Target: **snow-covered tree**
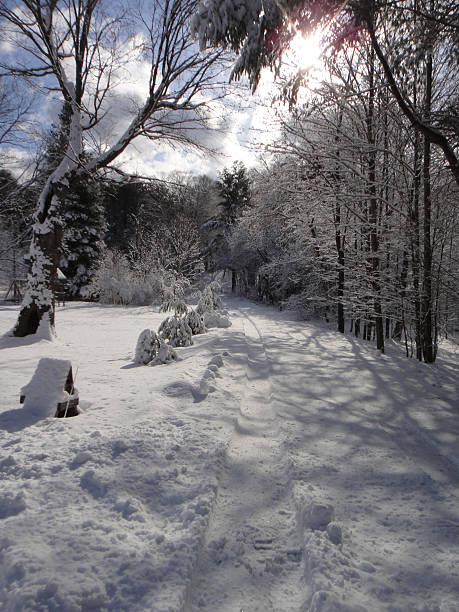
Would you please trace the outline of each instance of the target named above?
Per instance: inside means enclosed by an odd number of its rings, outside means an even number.
[[[212,259],[217,267],[227,267],[232,269],[228,256],[228,239],[236,221],[250,204],[250,183],[246,168],[241,162],[235,161],[231,168],[226,168],[221,172],[217,186],[218,193],[220,197],[219,212],[212,218],[207,221],[205,225],[210,231],[210,239],[205,251],[207,259]],[[232,279],[233,291],[236,283],[236,277],[233,270]]]
[[[204,322],[203,316],[198,313],[198,312],[194,310],[190,310],[185,316],[185,320],[190,329],[191,329],[192,335],[198,335],[206,332],[206,328]]]
[[[3,63],[3,72],[41,82],[38,89],[46,95],[57,91],[69,110],[69,139],[58,166],[49,177],[41,193],[37,207],[30,255],[31,265],[27,292],[13,334],[23,336],[35,333],[43,317],[54,329],[54,307],[53,288],[61,256],[62,234],[62,205],[74,180],[107,167],[115,161],[133,140],[141,136],[157,141],[196,145],[193,128],[204,125],[211,91],[215,86],[216,64],[222,53],[212,51],[200,54],[190,34],[189,21],[195,8],[195,0],[167,0],[163,2],[126,8],[104,0],[83,0],[77,3],[66,0],[23,0],[12,6],[9,0],[0,0],[1,42],[22,50]],[[122,77],[128,56],[131,61],[149,61],[150,74],[144,99],[124,105],[128,121],[123,132],[100,143],[101,132],[95,130],[109,111],[113,111],[114,86]],[[87,161],[82,158],[83,135],[87,142],[97,142],[101,145]]]
[[[84,295],[98,267],[104,247],[104,237],[105,222],[101,200],[101,194],[97,183],[89,176],[87,179],[74,186],[64,203],[62,216],[64,228],[62,255],[59,267],[70,281],[69,291],[73,296]]]
[[[166,317],[158,329],[158,333],[160,337],[168,342],[171,347],[184,347],[193,345],[192,335],[192,331],[185,318],[176,316]]]
[[[212,282],[207,285],[204,289],[201,294],[196,308],[196,312],[200,315],[202,315],[207,312],[220,309],[222,305],[220,295],[220,288],[217,282]]]
[[[389,3],[376,0],[356,0],[352,1],[332,0],[226,0],[201,0],[193,18],[193,28],[201,43],[203,49],[209,46],[229,47],[239,55],[233,69],[232,78],[238,78],[246,73],[255,90],[263,68],[269,67],[278,72],[286,49],[297,34],[307,35],[314,31],[323,31],[328,48],[336,52],[348,42],[352,43],[369,40],[383,71],[386,83],[399,107],[412,126],[422,134],[427,141],[439,147],[457,183],[459,184],[459,162],[453,142],[449,139],[450,127],[418,111],[405,91],[403,78],[397,79],[395,69],[401,58],[406,57],[413,65],[418,61],[413,37],[399,38],[398,51],[391,64],[391,49],[385,49],[388,33],[403,31],[408,23],[414,22],[442,37],[445,42],[444,51],[452,60],[450,65],[452,70],[457,71],[457,58],[453,49],[457,42],[457,3],[452,0],[408,0],[404,2]],[[287,94],[291,101],[295,101],[303,76],[301,71],[291,79]]]
[[[141,332],[138,338],[135,350],[134,363],[145,365],[149,363],[157,356],[160,345],[160,338],[154,330],[146,329]]]

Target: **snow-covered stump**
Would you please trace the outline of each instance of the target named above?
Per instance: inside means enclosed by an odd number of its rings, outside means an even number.
[[[72,366],[70,361],[50,358],[41,358],[30,382],[21,389],[20,402],[24,404],[24,410],[28,410],[43,418],[54,416],[59,418],[76,416],[79,414],[78,410],[79,396],[78,391],[74,386]]]

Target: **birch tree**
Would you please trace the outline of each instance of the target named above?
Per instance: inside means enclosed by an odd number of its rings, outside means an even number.
[[[199,52],[190,35],[189,21],[196,8],[195,0],[163,0],[159,2],[130,4],[128,9],[105,0],[0,0],[0,16],[1,36],[5,48],[15,48],[17,52],[1,57],[0,73],[25,78],[48,96],[55,95],[69,108],[69,132],[68,143],[55,170],[50,174],[37,203],[30,254],[31,266],[27,290],[13,334],[19,336],[34,334],[40,325],[44,325],[50,334],[54,329],[54,304],[53,291],[62,244],[62,203],[71,187],[82,183],[87,175],[111,166],[133,141],[142,136],[154,141],[196,146],[196,132],[202,128],[209,113],[208,100],[214,89],[215,76],[219,69],[220,51]],[[148,64],[143,100],[133,95],[126,105],[127,126],[123,133],[114,139],[100,137],[105,120],[105,132],[116,131],[116,119],[108,120],[114,104],[113,91],[128,77],[129,62],[137,61],[137,68]],[[85,162],[83,155],[83,141],[93,144],[93,155]]]

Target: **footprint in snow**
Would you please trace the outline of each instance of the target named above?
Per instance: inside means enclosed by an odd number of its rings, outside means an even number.
[[[84,473],[80,479],[80,486],[89,493],[95,498],[100,498],[105,496],[108,488],[107,485],[100,476],[95,473],[94,470],[89,470]]]
[[[24,495],[21,491],[15,495],[9,492],[5,492],[0,495],[0,519],[8,518],[8,517],[17,515],[21,512],[27,507]]]

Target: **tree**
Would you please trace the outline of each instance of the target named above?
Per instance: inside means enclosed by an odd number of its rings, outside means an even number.
[[[32,103],[18,83],[14,78],[3,76],[0,77],[0,145],[3,155],[8,155],[7,151],[7,147],[12,146],[23,146],[27,139],[27,129],[29,125],[29,116],[32,109]]]
[[[188,24],[196,5],[195,0],[166,0],[148,5],[141,4],[129,11],[104,0],[23,0],[12,6],[8,0],[0,0],[1,39],[14,42],[22,51],[10,61],[0,63],[3,73],[40,81],[43,91],[57,91],[69,110],[69,139],[58,166],[49,176],[37,204],[31,249],[31,267],[26,295],[13,334],[23,336],[35,333],[42,322],[54,329],[54,307],[53,288],[62,251],[62,205],[74,183],[79,183],[84,176],[108,167],[121,155],[133,140],[141,136],[157,141],[172,142],[196,146],[196,129],[204,127],[207,116],[210,92],[215,92],[215,78],[221,53],[212,51],[200,54],[190,35]],[[116,81],[126,77],[126,59],[150,62],[150,74],[144,101],[130,99],[128,128],[113,141],[100,143],[99,151],[87,160],[83,158],[83,140],[97,142],[96,128],[100,126],[113,101],[111,97]]]
[[[243,209],[250,204],[250,194],[249,179],[247,175],[247,171],[243,163],[235,161],[230,169],[226,168],[222,171],[218,185],[218,190],[222,200],[220,204],[221,210],[219,217],[220,222],[225,226],[231,226],[240,215]]]
[[[94,271],[97,266],[104,243],[105,225],[102,204],[102,192],[100,181],[96,181],[91,175],[83,175],[79,181],[73,181],[65,199],[61,203],[62,210],[61,214],[63,230],[62,241],[62,255],[59,263],[59,267],[69,281],[68,290],[71,295],[76,296],[84,294],[84,290],[89,284]],[[62,152],[67,149],[69,142],[69,134],[70,108],[69,104],[63,104],[57,122],[53,124],[46,135],[34,182],[34,188],[41,192],[51,174],[59,166],[62,156]],[[89,160],[82,143],[81,163],[87,163]]]
[[[400,2],[387,2],[383,0],[287,0],[283,1],[277,0],[201,0],[193,19],[193,29],[200,39],[201,47],[212,46],[229,47],[239,55],[232,72],[232,79],[247,73],[254,90],[257,86],[262,68],[269,67],[278,71],[282,56],[297,32],[306,35],[315,30],[326,30],[327,42],[332,49],[339,50],[345,42],[354,41],[368,37],[385,75],[386,82],[401,110],[414,128],[423,134],[424,138],[441,149],[455,179],[459,185],[459,159],[448,136],[447,121],[432,123],[431,118],[419,113],[403,89],[383,48],[383,42],[387,35],[392,35],[416,18],[429,26],[435,25],[436,33],[445,40],[444,51],[454,58],[454,47],[457,43],[457,4],[452,0],[433,2],[426,0],[408,0]],[[292,79],[289,91],[290,100],[294,102],[302,77],[301,73]],[[418,59],[412,54],[413,40],[404,40],[407,45],[399,56],[407,55],[414,64]],[[457,76],[457,58],[451,66]]]
[[[104,245],[105,221],[100,186],[94,179],[88,177],[77,185],[73,185],[72,193],[68,196],[63,204],[62,216],[64,228],[62,251],[62,255],[59,266],[69,281],[68,292],[74,296],[84,296],[87,288],[91,281],[99,262]]]

